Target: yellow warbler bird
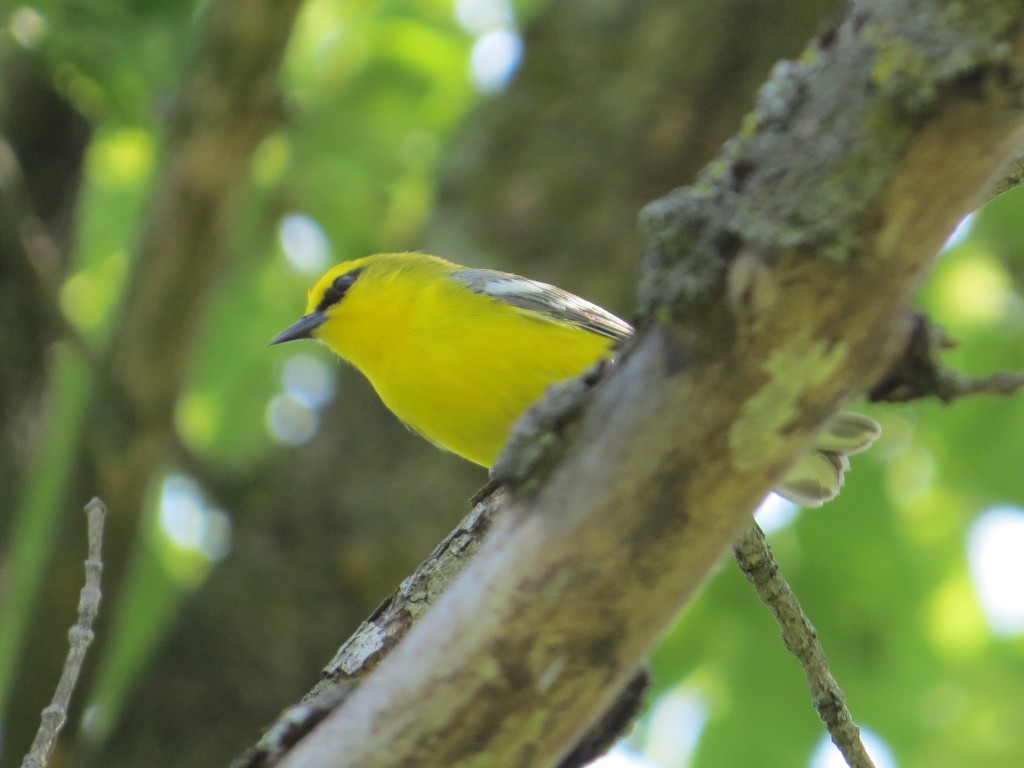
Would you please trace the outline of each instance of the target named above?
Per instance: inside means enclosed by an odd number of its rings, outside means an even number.
[[[270,343],[312,338],[322,342],[365,375],[387,407],[409,427],[437,445],[487,468],[495,462],[513,423],[554,383],[577,376],[610,353],[615,343],[632,335],[632,326],[602,308],[554,286],[502,272],[464,267],[427,254],[378,254],[342,263],[330,270],[310,289],[305,315]],[[833,497],[841,486],[848,455],[866,449],[880,432],[875,421],[857,414],[840,414],[828,425],[814,451],[798,463],[776,491],[804,506],[816,506]]]

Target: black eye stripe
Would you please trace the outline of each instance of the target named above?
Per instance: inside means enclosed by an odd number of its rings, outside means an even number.
[[[316,312],[321,312],[342,300],[351,287],[356,281],[362,270],[354,270],[337,277],[325,291],[323,296],[316,308]]]

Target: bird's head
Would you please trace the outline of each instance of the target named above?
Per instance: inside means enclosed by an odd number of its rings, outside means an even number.
[[[309,291],[305,313],[300,319],[269,342],[273,345],[295,340],[317,338],[319,329],[330,319],[364,270],[363,259],[340,264],[325,273]]]

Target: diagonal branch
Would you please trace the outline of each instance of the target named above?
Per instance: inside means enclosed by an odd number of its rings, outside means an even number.
[[[788,583],[782,576],[761,528],[755,522],[741,537],[734,547],[734,555],[737,563],[779,625],[785,646],[799,661],[806,675],[814,706],[831,737],[851,768],[875,768],[860,739],[860,733],[847,708],[844,694],[832,675],[815,630]]]
[[[293,745],[352,693],[360,683],[395,646],[465,567],[477,551],[503,505],[504,496],[500,491],[481,496],[471,511],[409,578],[365,620],[341,647],[323,671],[322,678],[300,703],[285,710],[266,731],[259,742],[233,763],[233,768],[267,768],[276,764]]]
[[[650,239],[642,298],[648,322],[620,365],[583,398],[582,417],[557,418],[558,433],[545,436],[564,457],[557,461],[543,451],[506,459],[504,480],[521,486],[520,466],[544,467],[549,476],[535,491],[516,493],[475,560],[358,690],[293,749],[283,766],[453,765],[503,764],[553,765],[607,705],[748,520],[752,509],[842,403],[873,385],[904,345],[908,331],[906,307],[948,232],[974,207],[1018,144],[1024,122],[1020,109],[1021,10],[1016,3],[972,4],[968,15],[933,2],[858,2],[846,21],[793,64],[778,66],[746,126],[693,189],[679,191],[649,208],[644,220]],[[759,255],[733,261],[740,251]]]

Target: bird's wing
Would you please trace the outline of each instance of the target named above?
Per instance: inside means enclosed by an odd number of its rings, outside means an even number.
[[[451,277],[463,283],[473,291],[504,302],[512,306],[526,311],[540,314],[558,322],[566,323],[617,340],[631,336],[635,332],[628,323],[589,301],[557,287],[509,273],[483,269],[465,269],[452,273]]]

